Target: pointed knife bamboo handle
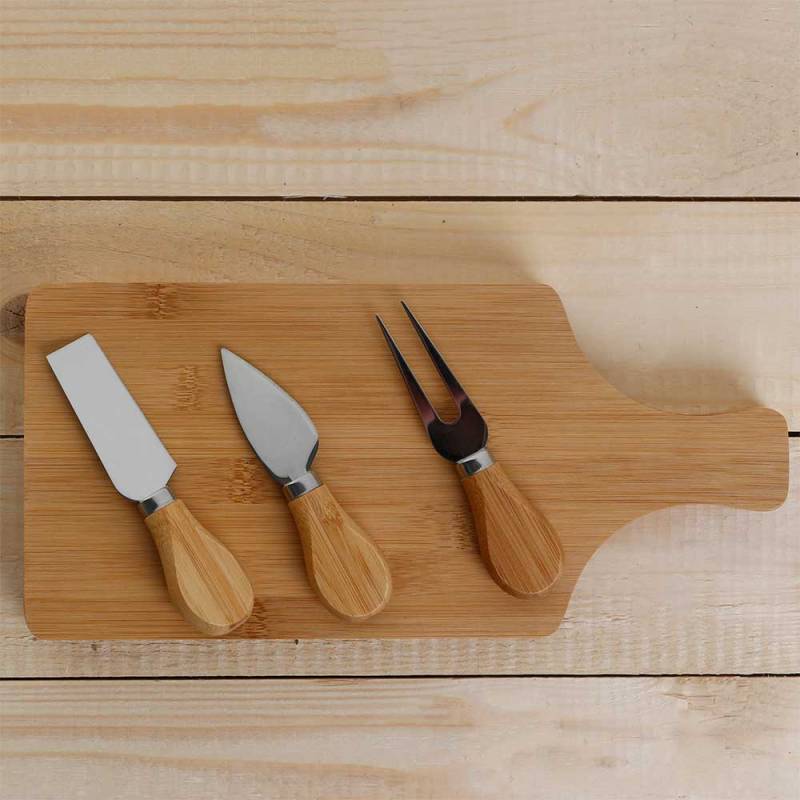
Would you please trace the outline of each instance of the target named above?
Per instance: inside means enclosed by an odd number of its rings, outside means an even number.
[[[145,523],[152,535],[159,552],[170,598],[188,622],[202,632],[211,636],[220,636],[230,632],[246,621],[252,611],[254,599],[252,587],[241,567],[229,550],[199,523],[182,501],[176,500],[145,517]]]
[[[348,515],[325,485],[320,486],[289,502],[289,508],[300,534],[308,579],[324,605],[334,614],[348,621],[364,620],[380,612],[389,600],[392,588],[391,576],[387,563],[373,541]]]
[[[461,480],[475,521],[481,555],[495,582],[508,593],[521,598],[538,595],[546,591],[561,575],[563,560],[563,551],[558,536],[546,518],[525,498],[508,477],[499,464],[495,463]]]

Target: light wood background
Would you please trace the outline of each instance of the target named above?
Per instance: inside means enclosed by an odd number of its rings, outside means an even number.
[[[239,0],[2,0],[0,193],[32,195],[555,195],[782,196],[798,194],[799,26],[797,0],[617,0],[499,0],[425,0],[364,2],[357,0],[243,3]]]
[[[190,799],[235,797],[292,800],[299,798],[449,798],[484,800],[544,800],[591,797],[600,800],[642,800],[646,798],[794,798],[798,779],[796,740],[800,698],[792,682],[778,678],[670,678],[376,680],[190,681],[31,682],[0,687],[5,723],[4,797],[59,800],[80,795],[64,792],[66,776],[89,797]],[[37,794],[29,793],[34,775]]]
[[[800,432],[800,206],[756,199],[800,194],[800,14],[796,0],[708,0],[483,2],[264,2],[0,0],[0,194],[31,196],[313,195],[727,197],[731,202],[307,203],[16,202],[0,205],[0,676],[0,796],[14,800],[58,798],[540,797],[723,800],[797,800],[800,726],[800,438],[791,439],[792,487],[787,505],[767,515],[696,506],[658,512],[619,531],[590,562],[558,633],[542,640],[405,640],[386,642],[42,642],[31,637],[22,617],[22,367],[24,294],[37,283],[94,280],[547,282],[560,291],[583,351],[616,386],[642,402],[680,411],[711,411],[762,403],[778,408]],[[352,680],[289,677],[364,675]]]

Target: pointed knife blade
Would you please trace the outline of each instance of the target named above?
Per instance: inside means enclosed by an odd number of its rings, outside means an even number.
[[[176,464],[92,335],[87,334],[46,356],[47,360],[117,491],[128,499],[141,502],[151,497],[168,483]]]
[[[237,418],[248,441],[273,478],[281,484],[288,484],[309,471],[318,447],[318,434],[312,421],[299,403],[277,384],[250,363],[223,347],[220,351],[227,384]]]

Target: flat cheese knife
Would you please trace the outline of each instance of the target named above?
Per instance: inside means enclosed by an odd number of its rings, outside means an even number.
[[[46,357],[90,441],[117,491],[125,497],[136,502],[158,548],[170,597],[185,619],[203,633],[214,636],[227,634],[245,621],[252,611],[254,599],[251,586],[243,570],[230,552],[197,521],[182,501],[174,498],[167,485],[176,465],[93,336],[86,334]]]
[[[224,347],[221,352],[224,371],[234,409],[245,436],[273,479],[281,485],[291,513],[300,534],[308,580],[324,604],[334,614],[348,621],[365,620],[381,611],[390,597],[392,584],[388,566],[374,542],[345,512],[328,489],[310,469],[318,448],[318,435],[313,423],[304,410],[290,395],[258,369]]]

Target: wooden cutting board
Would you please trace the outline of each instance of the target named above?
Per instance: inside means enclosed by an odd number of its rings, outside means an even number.
[[[32,631],[43,638],[198,638],[168,601],[157,553],[134,505],[116,494],[44,359],[46,354],[88,331],[93,333],[177,462],[172,486],[198,518],[236,554],[253,582],[257,597],[254,615],[233,637],[326,638],[543,635],[556,630],[583,567],[609,535],[639,515],[679,503],[717,503],[758,510],[773,509],[785,499],[788,483],[788,440],[784,417],[766,408],[703,416],[668,413],[646,407],[619,393],[594,370],[577,346],[558,295],[547,286],[83,285],[38,288],[29,298],[26,323],[25,456],[25,611]],[[347,624],[333,617],[318,601],[306,582],[300,544],[285,503],[244,439],[229,402],[217,350],[226,345],[275,378],[309,411],[322,440],[315,467],[350,513],[380,544],[394,573],[394,595],[384,612],[362,624]],[[489,422],[491,450],[523,492],[547,514],[565,543],[565,570],[556,587],[540,599],[518,600],[498,589],[480,561],[470,514],[453,466],[434,454],[372,316],[381,313],[440,408],[447,409],[446,396],[400,308],[400,298],[408,300]]]

